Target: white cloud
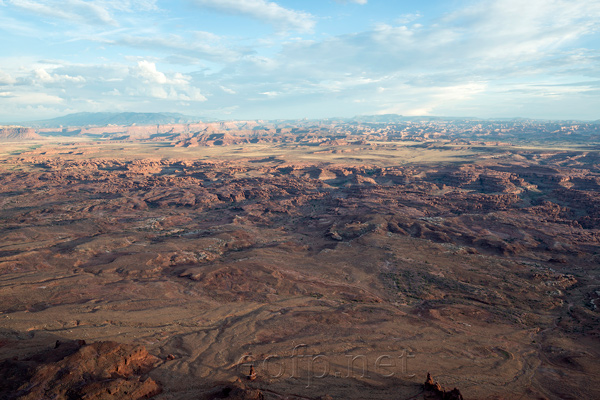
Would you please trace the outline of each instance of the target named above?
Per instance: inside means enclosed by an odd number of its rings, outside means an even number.
[[[143,86],[139,87],[130,87],[127,92],[128,95],[134,97],[142,97],[163,100],[191,101],[200,102],[206,101],[207,99],[200,91],[199,89],[193,87],[181,89],[177,89],[173,87],[161,86]]]
[[[118,26],[119,24],[112,14],[117,11],[126,12],[154,11],[158,10],[155,0],[97,0],[93,1],[77,0],[7,0],[10,4],[22,10],[42,16],[60,19],[68,21],[74,24],[109,25]]]
[[[236,91],[230,88],[228,88],[224,86],[220,85],[222,86],[219,86],[222,91],[229,94],[236,94]]]
[[[117,10],[129,12],[150,11],[155,11],[159,9],[157,5],[157,0],[105,0],[103,1],[101,0],[96,3],[104,4],[108,7]]]
[[[600,56],[587,49],[571,50],[574,43],[598,29],[600,20],[600,2],[583,0],[581,4],[560,0],[533,0],[531,6],[520,9],[516,0],[485,0],[437,19],[423,26],[376,23],[372,30],[331,37],[318,41],[297,41],[284,43],[282,53],[268,57],[256,56],[244,58],[233,75],[220,82],[223,86],[234,85],[240,98],[261,102],[276,94],[281,105],[298,103],[309,109],[307,102],[329,104],[345,113],[356,108],[357,113],[374,112],[396,112],[406,114],[442,114],[480,115],[494,111],[494,102],[499,101],[500,95],[490,96],[499,87],[519,87],[521,81],[533,82],[553,76],[571,77],[570,82],[578,75],[600,77],[597,65]],[[534,89],[530,84],[520,88],[531,93],[532,98],[556,99],[569,97],[570,105],[588,101],[577,98],[575,90],[559,89]],[[592,89],[577,92],[592,96]],[[403,23],[416,17],[403,15]],[[253,97],[252,93],[262,93],[264,99]],[[510,110],[510,100],[502,111]],[[515,95],[504,93],[505,99]]]
[[[106,7],[98,4],[81,0],[70,0],[62,1],[48,0],[44,1],[22,0],[10,0],[10,4],[30,12],[44,16],[62,19],[74,23],[102,24],[117,25],[117,23],[112,17]]]
[[[9,74],[5,72],[0,70],[0,85],[11,85],[16,83],[17,82],[15,78],[14,78]]]
[[[580,0],[576,2],[568,0],[529,0],[525,2],[518,0],[486,0],[448,15],[444,22],[458,41],[464,40],[466,45],[472,50],[476,47],[479,52],[478,56],[499,59],[537,58],[547,52],[569,43],[585,35],[595,32],[600,26],[600,3],[596,0]],[[455,42],[456,49],[463,50],[459,44]]]
[[[155,63],[143,60],[138,62],[137,68],[134,68],[132,72],[135,75],[141,78],[148,83],[166,84],[179,85],[187,85],[189,82],[189,77],[186,77],[179,73],[175,73],[172,78],[168,78],[165,74],[157,70]]]
[[[133,78],[141,80],[142,85],[138,85],[131,81],[128,89],[130,95],[147,95],[154,98],[161,99],[192,101],[206,101],[207,99],[199,89],[190,84],[191,78],[180,73],[173,73],[170,78],[165,74],[157,70],[155,63],[144,60],[140,60],[136,67],[130,69],[130,74]]]
[[[315,27],[315,18],[310,14],[306,12],[293,10],[282,7],[275,2],[263,0],[193,0],[197,5],[209,8],[218,11],[230,14],[247,16],[251,18],[271,24],[281,31],[294,30],[304,32],[309,32]]]
[[[101,93],[104,95],[113,96],[121,96],[121,92],[117,89],[116,88],[110,91]]]
[[[11,104],[28,105],[36,105],[40,104],[44,105],[59,104],[64,102],[63,98],[57,96],[44,93],[36,92],[29,92],[28,91],[15,93],[13,92],[4,92],[3,98],[9,99]]]
[[[353,3],[363,5],[367,4],[368,0],[335,0],[336,2],[341,3]]]
[[[397,18],[396,23],[401,24],[401,25],[408,24],[422,17],[423,16],[419,13],[411,13],[407,14],[404,14]]]
[[[173,110],[174,106],[180,107],[183,102],[188,103],[190,108],[208,99],[194,82],[192,77],[176,71],[161,71],[154,62],[146,60],[136,60],[135,65],[109,64],[70,64],[63,60],[37,62],[33,60],[28,67],[21,67],[10,58],[0,58],[0,64],[9,66],[7,72],[16,84],[9,86],[0,86],[0,117],[8,121],[35,119],[32,113],[48,113],[51,108],[56,115],[74,111],[138,110],[143,103],[147,107],[153,107],[152,111],[181,111],[181,107]]]
[[[322,23],[308,41],[302,34],[255,36],[252,23],[231,31],[220,37],[221,27],[209,33],[201,18],[214,18],[220,24],[239,20],[203,12],[202,6],[224,14],[242,15],[274,26],[279,31],[310,31],[318,18],[304,11],[288,9],[278,0],[193,0],[197,7],[185,15],[178,14],[179,6],[158,11],[156,0],[4,0],[0,25],[9,41],[23,35],[42,38],[52,45],[42,57],[33,46],[23,50],[24,57],[0,57],[0,89],[5,115],[16,110],[9,100],[23,94],[26,98],[35,92],[45,92],[51,109],[63,110],[93,107],[100,110],[144,107],[202,115],[207,109],[223,115],[235,109],[234,116],[341,115],[387,112],[407,114],[467,114],[486,116],[488,112],[507,113],[512,109],[529,109],[528,99],[555,111],[564,100],[573,110],[599,108],[600,50],[594,36],[600,29],[600,2],[596,0],[472,0],[459,2],[463,7],[445,15],[430,15],[435,6],[422,15],[404,7],[389,7],[414,14],[389,13],[360,31],[349,26],[349,33],[335,36]],[[81,53],[49,55],[68,40],[67,49],[79,49]],[[23,11],[35,13],[38,18],[26,18]],[[347,13],[366,8],[347,6]],[[364,4],[368,2],[341,0],[337,2]],[[57,61],[39,61],[44,57],[57,57]],[[83,60],[81,65],[59,59]],[[98,7],[86,9],[81,3]],[[72,22],[52,21],[50,17]],[[138,10],[135,15],[122,15]],[[552,86],[558,81],[565,86]]]
[[[157,49],[175,52],[183,56],[188,57],[192,56],[215,62],[224,63],[232,62],[242,57],[242,52],[228,47],[218,35],[209,34],[202,32],[195,32],[195,37],[192,39],[187,39],[175,34],[148,36],[138,36],[126,35],[111,43],[117,45],[121,45],[148,50],[156,51]]]
[[[62,83],[66,82],[79,83],[83,83],[87,80],[81,76],[71,76],[66,74],[62,75],[58,74],[52,74],[46,71],[46,69],[42,67],[34,68],[34,82],[39,83],[45,84],[52,83]]]
[[[484,92],[486,88],[486,84],[481,82],[471,82],[463,84],[448,86],[421,88],[417,88],[406,86],[401,89],[405,94],[414,96],[412,101],[408,102],[405,101],[398,104],[389,105],[378,112],[378,114],[386,114],[395,113],[409,116],[430,115],[439,115],[440,111],[449,104],[456,106],[467,102],[472,99],[478,94]]]
[[[177,95],[177,99],[179,100],[183,100],[201,102],[207,101],[207,98],[201,93],[200,89],[199,89],[195,87],[188,87],[184,92]]]
[[[484,76],[488,79],[540,69],[549,69],[543,64],[560,56],[567,46],[600,28],[600,3],[596,0],[583,0],[577,3],[561,0],[531,0],[525,8],[516,5],[523,3],[516,0],[485,1],[452,13],[427,26],[416,27],[403,25],[377,24],[369,31],[328,38],[319,42],[300,42],[287,44],[281,55],[274,60],[277,65],[276,72],[290,76],[310,76],[314,79],[329,79],[345,72],[354,74],[364,72],[376,79],[384,75],[398,74],[399,79],[409,80],[422,73],[434,78],[451,79],[450,83],[460,83],[475,76]],[[581,65],[581,61],[571,60],[572,63]],[[435,85],[442,82],[428,82]]]

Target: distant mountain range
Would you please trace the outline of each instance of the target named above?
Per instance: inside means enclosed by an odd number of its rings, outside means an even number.
[[[10,125],[17,125],[35,128],[85,127],[100,127],[112,125],[127,126],[135,125],[178,124],[201,122],[214,122],[216,119],[190,116],[184,114],[163,112],[159,113],[118,112],[81,112],[45,120],[23,122]],[[334,118],[333,120],[350,122],[367,123],[386,123],[390,124],[406,122],[463,121],[499,121],[514,122],[538,121],[552,122],[525,118],[497,118],[489,119],[461,117],[423,116],[406,116],[395,114],[383,114],[381,115],[359,115],[352,118]],[[579,121],[588,123],[599,124],[600,120],[595,121]],[[289,122],[297,122],[300,120],[290,120]],[[579,122],[574,119],[567,122]]]
[[[365,123],[399,123],[411,121],[415,121],[419,122],[424,121],[446,121],[469,120],[478,120],[478,118],[458,117],[427,116],[406,116],[395,114],[381,114],[379,115],[361,115],[353,117],[351,120],[356,122]]]
[[[100,112],[94,113],[86,112],[82,112],[51,119],[26,122],[21,123],[20,125],[38,128],[76,127],[95,126],[122,125],[126,126],[131,125],[175,124],[178,123],[190,123],[202,121],[207,121],[207,119],[185,115],[177,113],[147,113],[125,112],[118,113],[106,112]]]

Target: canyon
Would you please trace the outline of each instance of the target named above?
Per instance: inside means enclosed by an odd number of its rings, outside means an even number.
[[[237,398],[244,399],[417,399],[430,398],[507,399],[600,398],[598,370],[600,351],[600,131],[598,123],[514,121],[420,120],[379,121],[366,118],[352,121],[240,121],[175,124],[49,128],[7,128],[0,152],[0,374],[6,399],[37,398],[42,389],[58,397],[189,399]]]

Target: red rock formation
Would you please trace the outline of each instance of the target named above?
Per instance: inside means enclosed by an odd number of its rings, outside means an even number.
[[[459,390],[455,388],[449,391],[444,390],[444,389],[439,383],[434,381],[429,372],[427,378],[424,384],[424,389],[425,391],[424,398],[430,400],[464,400],[462,395]]]
[[[31,140],[42,139],[42,137],[36,133],[34,129],[30,128],[20,127],[0,127],[0,141],[8,141]]]
[[[251,381],[255,380],[257,377],[257,375],[255,370],[253,366],[251,366],[250,369],[248,376],[247,374],[247,379]]]
[[[21,361],[3,362],[0,366],[0,391],[5,393],[7,399],[34,400],[45,398],[62,399],[78,398],[93,399],[105,399],[107,394],[116,399],[147,399],[161,392],[160,385],[149,377],[144,377],[145,373],[152,369],[157,359],[149,354],[144,347],[110,342],[99,342],[88,345],[83,341],[64,342],[57,341],[53,349]]]

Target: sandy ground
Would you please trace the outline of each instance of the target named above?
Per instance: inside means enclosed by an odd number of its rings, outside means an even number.
[[[337,171],[354,159],[335,155],[326,160],[339,167],[324,171],[305,150],[256,147],[228,149],[162,149],[154,144],[119,146],[111,145],[4,148],[0,228],[0,358],[24,357],[46,348],[59,339],[111,340],[142,345],[162,360],[150,374],[165,387],[158,399],[197,399],[221,383],[245,377],[252,363],[259,377],[248,385],[262,389],[267,398],[316,398],[328,394],[337,399],[409,399],[422,397],[422,384],[428,371],[447,388],[459,387],[466,399],[600,398],[598,316],[593,301],[598,290],[600,238],[597,227],[583,228],[567,221],[596,212],[593,205],[550,220],[546,211],[535,215],[538,196],[560,203],[551,190],[526,174],[513,193],[461,187],[456,183],[439,184],[439,165],[455,160],[477,164],[485,171],[492,165],[514,165],[517,172],[539,161],[505,157],[492,163],[472,149],[449,151],[403,148],[357,153],[366,166],[408,165],[399,179],[370,169]],[[575,190],[597,194],[597,186],[580,187],[575,179]],[[512,196],[521,196],[521,203],[501,203]],[[253,162],[259,155],[276,157],[266,162]],[[195,157],[209,164],[184,164]],[[136,171],[130,160],[145,159]],[[295,163],[294,169],[276,172]]]

